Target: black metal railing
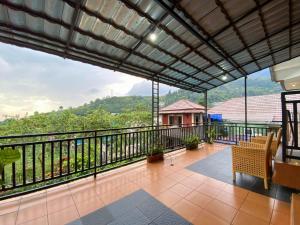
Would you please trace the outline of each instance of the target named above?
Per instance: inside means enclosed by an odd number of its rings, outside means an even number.
[[[289,159],[293,159],[300,160],[300,156],[299,135],[299,115],[300,95],[300,91],[293,91],[291,92],[285,92],[281,93],[282,115],[282,126],[283,130],[282,135],[282,159],[285,163]]]
[[[65,132],[44,134],[32,134],[8,136],[0,137],[0,149],[13,148],[21,153],[21,158],[11,165],[7,165],[2,172],[2,177],[5,183],[0,190],[0,199],[9,197],[60,184],[84,177],[92,175],[118,167],[144,159],[154,145],[157,141],[157,136],[165,152],[172,151],[184,147],[184,140],[190,136],[196,135],[202,140],[206,140],[208,129],[216,129],[216,134],[215,141],[225,143],[234,144],[241,140],[250,140],[252,136],[265,135],[271,129],[269,125],[248,125],[247,131],[242,124],[232,123],[223,123],[221,124],[204,124],[183,125],[179,127],[175,127],[166,125],[162,126],[158,129],[151,126],[103,130]]]

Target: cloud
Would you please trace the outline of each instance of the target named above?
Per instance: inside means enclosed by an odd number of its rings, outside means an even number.
[[[95,99],[111,95],[125,95],[132,87],[135,84],[142,81],[143,79],[117,72],[86,64],[66,59],[40,52],[5,44],[0,44],[0,101],[0,116],[4,114],[9,114],[13,115],[18,114],[24,115],[27,112],[31,114],[35,111],[43,112],[57,109],[61,104],[64,108],[78,106]]]

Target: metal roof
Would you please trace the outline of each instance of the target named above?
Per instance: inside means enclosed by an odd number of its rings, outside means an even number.
[[[293,58],[300,55],[300,0],[294,0],[172,0],[32,0],[0,0],[0,41],[45,52],[141,77],[153,80],[158,80],[162,83],[197,92],[202,92],[268,67]],[[155,32],[157,40],[152,41],[149,36]]]

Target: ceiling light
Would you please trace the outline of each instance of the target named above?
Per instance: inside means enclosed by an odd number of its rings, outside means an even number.
[[[297,85],[293,84],[292,83],[292,87],[295,87]]]
[[[222,77],[221,79],[224,81],[227,80],[227,76],[225,75],[223,76]]]
[[[151,41],[154,41],[152,42],[156,41],[157,37],[158,36],[154,33],[151,33],[149,37]]]

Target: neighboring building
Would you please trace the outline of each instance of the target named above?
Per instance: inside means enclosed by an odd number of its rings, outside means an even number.
[[[180,126],[183,124],[185,125],[200,124],[203,122],[203,116],[205,113],[205,107],[201,105],[192,102],[188,100],[180,100],[172,104],[161,109],[159,113],[160,115],[160,120],[163,125]]]
[[[281,94],[269,94],[271,95],[252,96],[248,96],[247,101],[247,112],[248,122],[264,123],[268,123],[281,121],[282,116],[281,113]],[[227,101],[216,104],[216,105],[208,110],[209,115],[221,114],[223,120],[237,122],[245,120],[244,114],[245,110],[244,106],[245,102],[245,97],[239,97],[237,98],[233,98]]]

